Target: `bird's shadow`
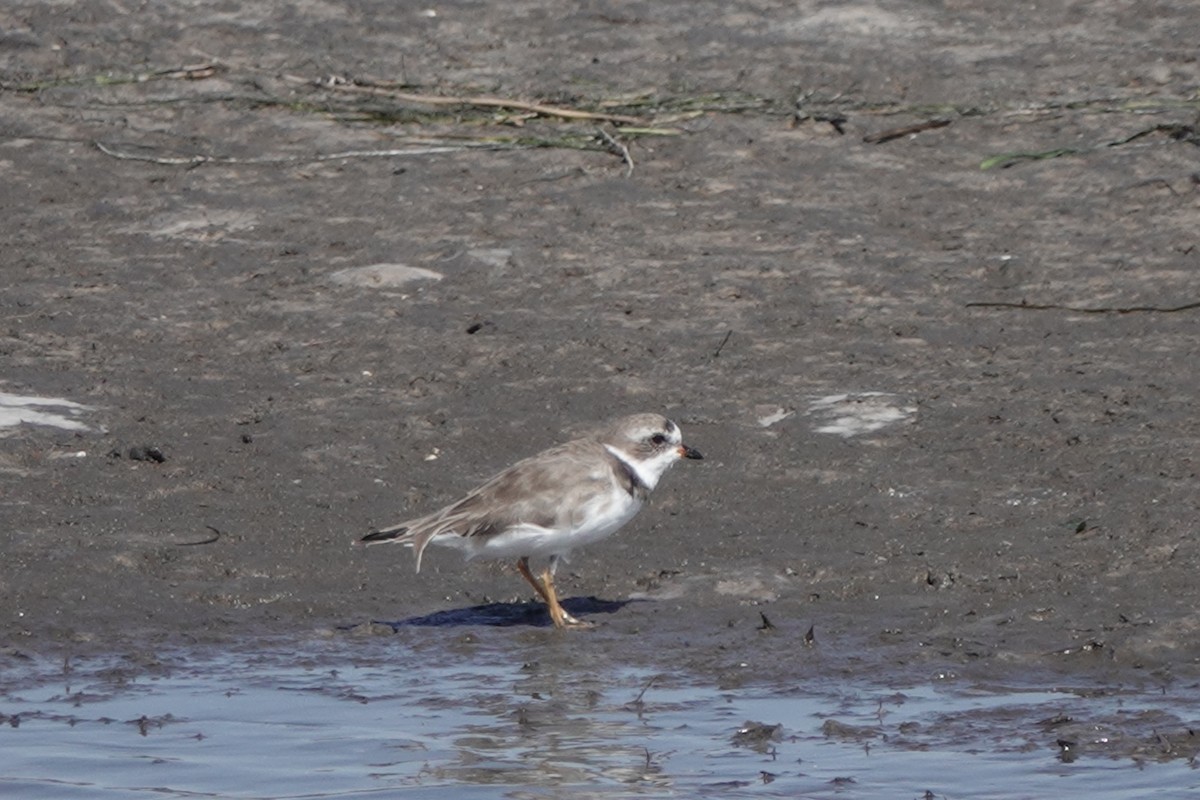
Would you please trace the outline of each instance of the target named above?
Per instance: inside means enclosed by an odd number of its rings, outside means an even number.
[[[394,621],[376,620],[375,624],[390,626],[395,630],[405,627],[445,627],[478,626],[511,627],[516,626],[539,627],[550,627],[552,623],[545,605],[539,602],[497,602],[456,609],[452,609]],[[594,596],[565,599],[562,603],[563,608],[570,614],[585,620],[591,615],[615,613],[634,600],[604,600]]]

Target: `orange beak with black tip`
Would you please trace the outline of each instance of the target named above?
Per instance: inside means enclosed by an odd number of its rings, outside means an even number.
[[[684,458],[698,460],[703,460],[704,457],[701,452],[685,444],[681,443],[678,449],[680,458]]]

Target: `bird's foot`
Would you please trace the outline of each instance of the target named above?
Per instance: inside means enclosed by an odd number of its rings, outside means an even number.
[[[561,627],[571,629],[582,630],[591,629],[597,627],[595,622],[580,620],[564,612]]]

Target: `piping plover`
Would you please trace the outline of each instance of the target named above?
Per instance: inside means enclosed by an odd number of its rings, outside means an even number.
[[[512,465],[453,504],[431,514],[372,532],[361,538],[366,543],[394,542],[413,547],[418,573],[425,547],[431,543],[457,548],[470,558],[517,558],[517,569],[545,602],[556,628],[585,625],[561,608],[552,579],[560,561],[566,561],[573,549],[608,537],[629,521],[639,510],[664,473],[680,458],[703,459],[700,452],[683,443],[680,428],[660,414],[644,413],[624,417],[593,434],[556,446]],[[548,564],[538,577],[529,570],[530,557],[549,557]]]

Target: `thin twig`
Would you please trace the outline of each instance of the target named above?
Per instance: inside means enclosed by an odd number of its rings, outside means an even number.
[[[205,539],[194,541],[176,543],[176,546],[196,546],[209,544],[217,542],[222,535],[221,531],[215,527],[210,525],[204,525],[207,529],[213,532],[213,535]]]
[[[1165,313],[1172,313],[1196,309],[1200,309],[1200,301],[1193,302],[1173,307],[1156,306],[1096,307],[1084,307],[1061,304],[1033,304],[1025,302],[998,302],[970,302],[965,305],[969,308],[995,308],[1025,310],[1061,310],[1075,313],[1096,314]]]
[[[731,337],[732,335],[732,328],[726,332],[726,333],[712,355],[714,359],[718,357]]]
[[[935,119],[917,124],[890,129],[867,135],[862,138],[865,143],[876,144],[883,143],[928,130],[944,127],[952,124],[950,119]]]
[[[144,161],[154,163],[168,165],[186,165],[193,166],[212,161],[210,157],[199,155],[184,157],[159,157],[127,153],[116,150],[99,141],[94,141],[95,146],[103,153],[112,157],[124,160]]]
[[[340,82],[334,81],[321,84],[330,88],[385,96],[401,101],[430,105],[459,106],[470,106],[511,109],[567,119],[608,121],[629,124],[643,124],[643,120],[635,117],[601,112],[592,112],[492,96],[447,96],[420,94],[402,91],[389,84],[362,81]]]
[[[642,705],[644,695],[655,683],[663,675],[653,675],[637,695],[631,704],[639,706]]]
[[[1046,160],[1065,156],[1090,154],[1104,149],[1124,146],[1144,137],[1156,133],[1166,133],[1173,141],[1182,141],[1200,145],[1200,137],[1195,126],[1183,124],[1158,124],[1121,138],[1085,148],[1067,147],[1038,152],[1019,152],[1005,153],[989,157],[979,164],[982,171],[997,167],[1006,168],[1023,161],[1038,160]]]
[[[631,155],[627,147],[616,139],[602,128],[597,128],[597,134],[600,139],[606,146],[609,151],[621,157],[623,161],[627,166],[626,173],[626,178],[631,177],[634,169],[634,163]]]
[[[220,67],[213,63],[203,63],[201,64],[187,65],[175,68],[160,70],[149,74],[145,79],[162,78],[171,79],[201,80],[214,76]]]
[[[435,144],[426,146],[383,150],[352,150],[325,154],[244,158],[197,155],[175,157],[147,155],[120,150],[97,140],[94,145],[102,152],[117,159],[139,161],[168,165],[196,166],[207,163],[218,164],[273,164],[306,163],[359,158],[405,157],[473,150],[504,150],[527,149],[525,145],[509,142],[466,142],[450,144]]]

